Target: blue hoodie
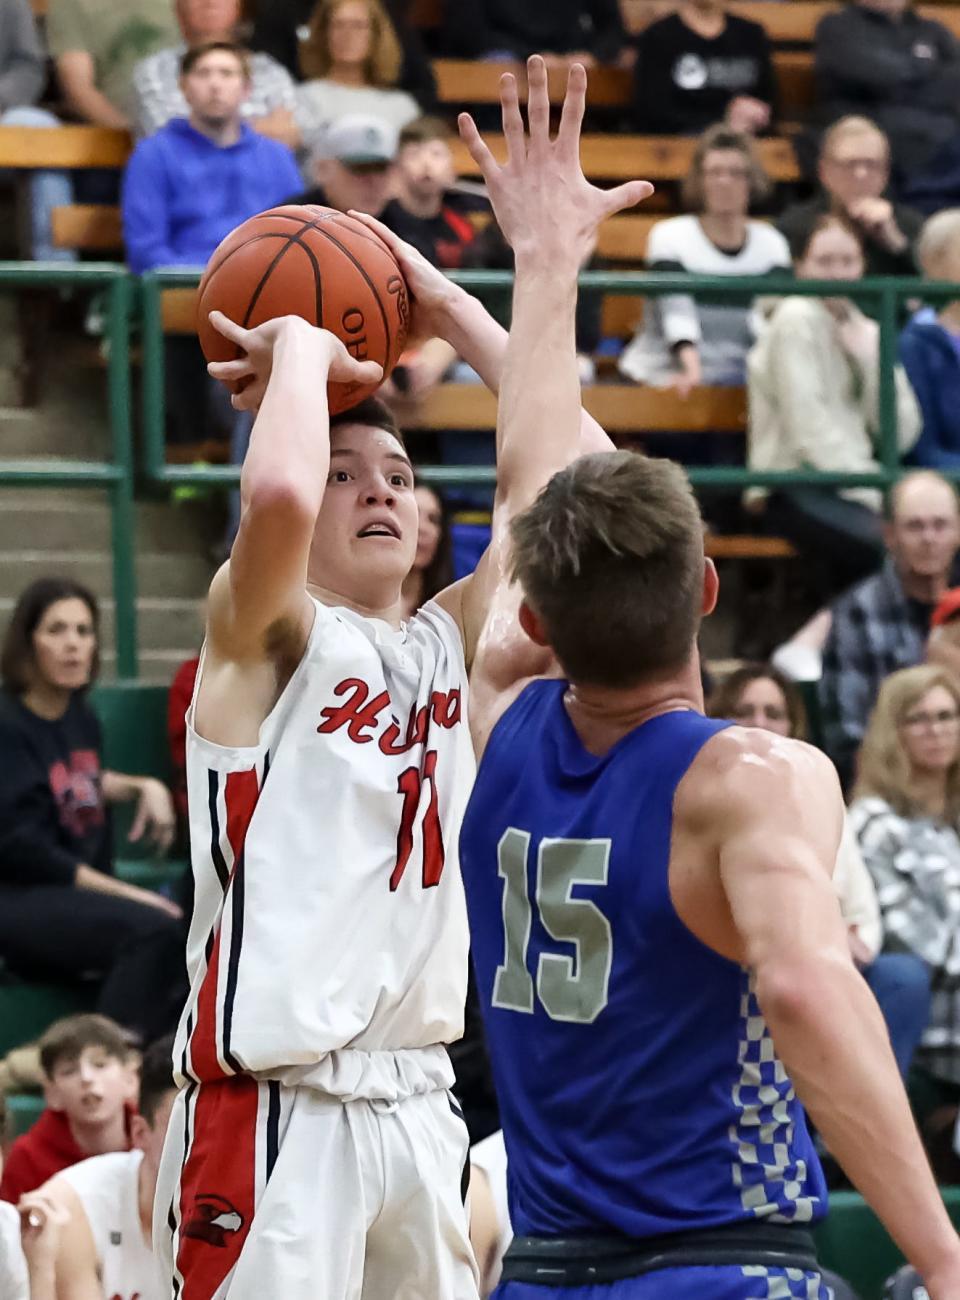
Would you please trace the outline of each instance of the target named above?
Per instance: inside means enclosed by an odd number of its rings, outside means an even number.
[[[908,464],[938,469],[960,469],[960,353],[953,338],[939,322],[933,309],[925,308],[914,316],[903,331],[900,341],[900,358],[920,405],[923,422],[921,436],[906,459]]]
[[[182,118],[176,118],[136,145],[125,172],[122,203],[124,234],[128,264],[137,274],[163,266],[204,266],[222,239],[244,220],[268,208],[282,203],[302,190],[302,181],[292,153],[285,145],[261,136],[244,123],[238,142],[225,148],[217,145]]]

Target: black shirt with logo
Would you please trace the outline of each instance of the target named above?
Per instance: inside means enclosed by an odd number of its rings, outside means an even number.
[[[81,694],[74,694],[63,716],[52,722],[34,713],[17,697],[4,690],[0,692],[0,885],[73,884],[77,865],[84,864],[109,872],[112,868],[109,823],[101,783],[101,729],[96,715]]]
[[[715,38],[705,38],[689,28],[676,14],[652,23],[639,38],[635,76],[634,125],[639,133],[693,135],[724,119],[729,102],[738,96],[750,96],[774,106],[776,86],[768,37],[760,24],[728,14],[723,32]]]

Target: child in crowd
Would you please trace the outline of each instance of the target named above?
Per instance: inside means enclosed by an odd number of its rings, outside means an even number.
[[[135,1110],[138,1087],[134,1056],[123,1030],[104,1015],[84,1014],[61,1019],[48,1028],[40,1041],[40,1057],[47,1107],[31,1129],[13,1143],[0,1184],[0,1199],[16,1204],[24,1194],[33,1191],[59,1172],[92,1155],[131,1149],[130,1122]]]

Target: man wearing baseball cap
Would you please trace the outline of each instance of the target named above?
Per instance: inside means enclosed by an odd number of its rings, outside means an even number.
[[[394,167],[398,149],[398,136],[396,130],[379,117],[365,115],[347,115],[332,123],[319,139],[311,154],[310,169],[316,184],[305,192],[291,198],[289,202],[299,204],[313,204],[335,208],[344,212],[353,209],[381,218],[390,199],[394,182]]]

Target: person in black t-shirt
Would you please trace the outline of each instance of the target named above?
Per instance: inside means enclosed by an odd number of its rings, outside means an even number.
[[[103,977],[96,1009],[150,1041],[174,1026],[186,995],[182,909],[161,895],[124,883],[113,876],[108,805],[117,801],[137,804],[130,839],[149,838],[161,851],[169,847],[175,826],[171,795],[158,780],[102,770],[100,725],[84,694],[97,671],[99,618],[96,601],[87,589],[66,579],[40,579],[22,592],[12,616],[0,656],[0,892],[0,959],[22,972],[72,977],[93,971]]]
[[[735,130],[759,134],[769,129],[774,115],[776,86],[768,38],[760,24],[726,13],[721,0],[683,0],[676,13],[651,24],[638,38],[633,113],[635,130],[655,134],[697,135],[722,119]]]

